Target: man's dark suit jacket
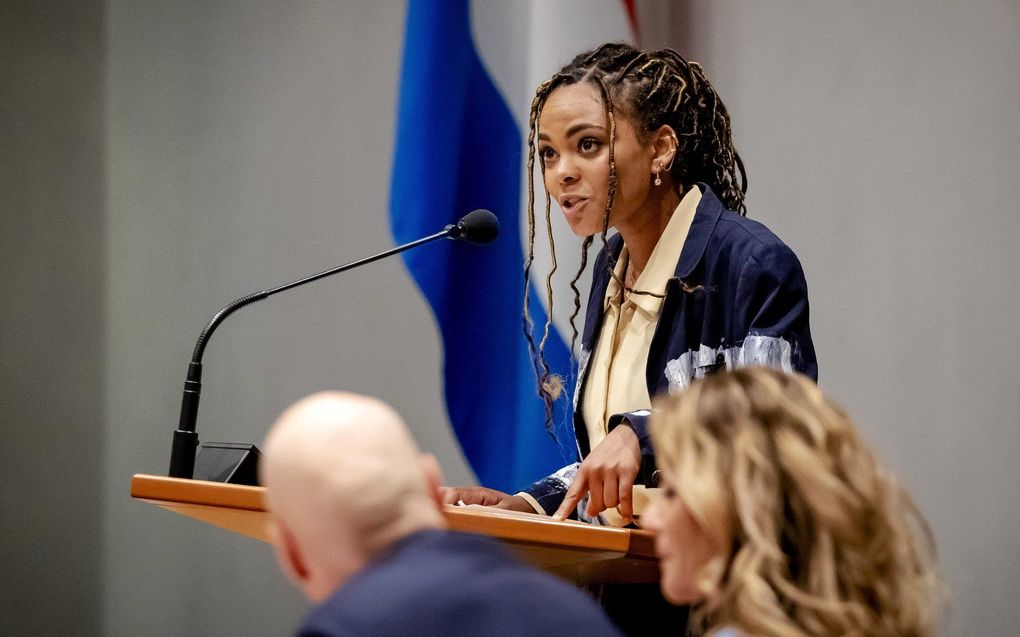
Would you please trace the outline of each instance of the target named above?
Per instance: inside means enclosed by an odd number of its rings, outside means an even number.
[[[582,635],[605,636],[620,634],[592,599],[572,586],[519,562],[495,542],[484,537],[430,529],[416,533],[398,542],[385,554],[348,580],[309,615],[298,634],[303,637],[342,636],[505,636],[510,637]]]

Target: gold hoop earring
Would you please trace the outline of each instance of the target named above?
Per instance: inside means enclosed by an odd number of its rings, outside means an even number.
[[[662,180],[660,176],[661,165],[657,165],[655,169],[655,174],[654,185],[659,187],[662,183]]]

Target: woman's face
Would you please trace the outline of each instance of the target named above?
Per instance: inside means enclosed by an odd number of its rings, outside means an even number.
[[[693,517],[665,471],[663,471],[665,488],[653,499],[641,518],[642,527],[656,532],[655,544],[660,563],[660,587],[665,598],[674,604],[687,604],[699,601],[705,594],[697,588],[697,578],[702,569],[717,553],[710,539]]]
[[[547,192],[560,206],[573,232],[580,237],[601,233],[609,184],[609,134],[606,112],[597,89],[588,82],[558,87],[548,96],[540,114],[538,128],[538,153],[544,169],[544,181]],[[652,163],[655,152],[653,143],[641,144],[631,119],[618,111],[614,111],[616,127],[615,162],[617,169],[617,188],[609,225],[617,228],[632,222],[648,200],[653,178]]]

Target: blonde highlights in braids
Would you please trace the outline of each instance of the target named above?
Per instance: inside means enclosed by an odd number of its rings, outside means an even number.
[[[543,353],[553,317],[552,273],[556,270],[555,246],[552,238],[549,196],[546,192],[545,218],[552,259],[552,270],[547,278],[547,301],[549,308],[541,339],[536,345],[529,304],[531,269],[533,263],[536,224],[534,170],[539,117],[549,95],[558,87],[581,83],[590,83],[600,96],[605,109],[608,137],[609,183],[600,237],[606,254],[608,271],[627,293],[659,295],[627,287],[615,272],[615,257],[608,248],[607,236],[618,184],[615,156],[616,119],[620,113],[631,119],[641,142],[662,126],[670,126],[676,133],[678,143],[671,166],[667,170],[676,184],[692,188],[696,182],[705,182],[729,209],[745,215],[744,195],[747,185],[742,163],[732,143],[729,117],[725,107],[698,64],[688,61],[671,49],[643,52],[627,44],[609,43],[580,55],[538,87],[531,106],[528,137],[528,249],[524,267],[525,288],[523,328],[539,383],[539,394],[546,406],[546,428],[553,432],[552,404],[562,394],[563,380],[551,371]],[[587,252],[593,237],[586,237],[583,242],[581,266],[570,283],[574,296],[574,311],[570,318],[573,352],[578,335],[575,320],[580,310],[580,291],[575,287],[587,264]]]

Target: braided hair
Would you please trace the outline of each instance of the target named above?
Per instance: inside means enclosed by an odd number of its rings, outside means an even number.
[[[562,379],[551,371],[544,355],[552,318],[553,298],[551,280],[557,266],[555,248],[552,237],[549,193],[545,194],[545,219],[549,238],[552,266],[547,279],[548,315],[539,344],[535,342],[534,327],[529,308],[529,293],[536,227],[534,173],[538,121],[548,96],[559,87],[583,83],[590,83],[600,96],[605,109],[609,133],[608,156],[609,169],[608,190],[600,237],[608,257],[606,266],[616,279],[614,258],[608,249],[607,234],[618,183],[615,155],[616,117],[620,113],[632,120],[640,142],[664,125],[670,126],[676,133],[678,143],[669,172],[675,183],[689,186],[697,182],[707,183],[727,208],[746,215],[744,200],[747,182],[742,162],[733,145],[729,114],[698,63],[688,61],[672,49],[644,52],[624,43],[608,43],[581,54],[538,87],[530,110],[528,142],[528,252],[524,266],[525,292],[523,308],[523,328],[539,383],[539,394],[545,404],[546,427],[553,436],[552,404],[562,393]],[[581,264],[570,284],[574,298],[574,309],[570,318],[572,352],[579,334],[575,322],[580,310],[580,292],[576,285],[587,265],[587,253],[594,237],[588,235],[582,242]],[[652,293],[626,288],[631,293],[648,294]]]

